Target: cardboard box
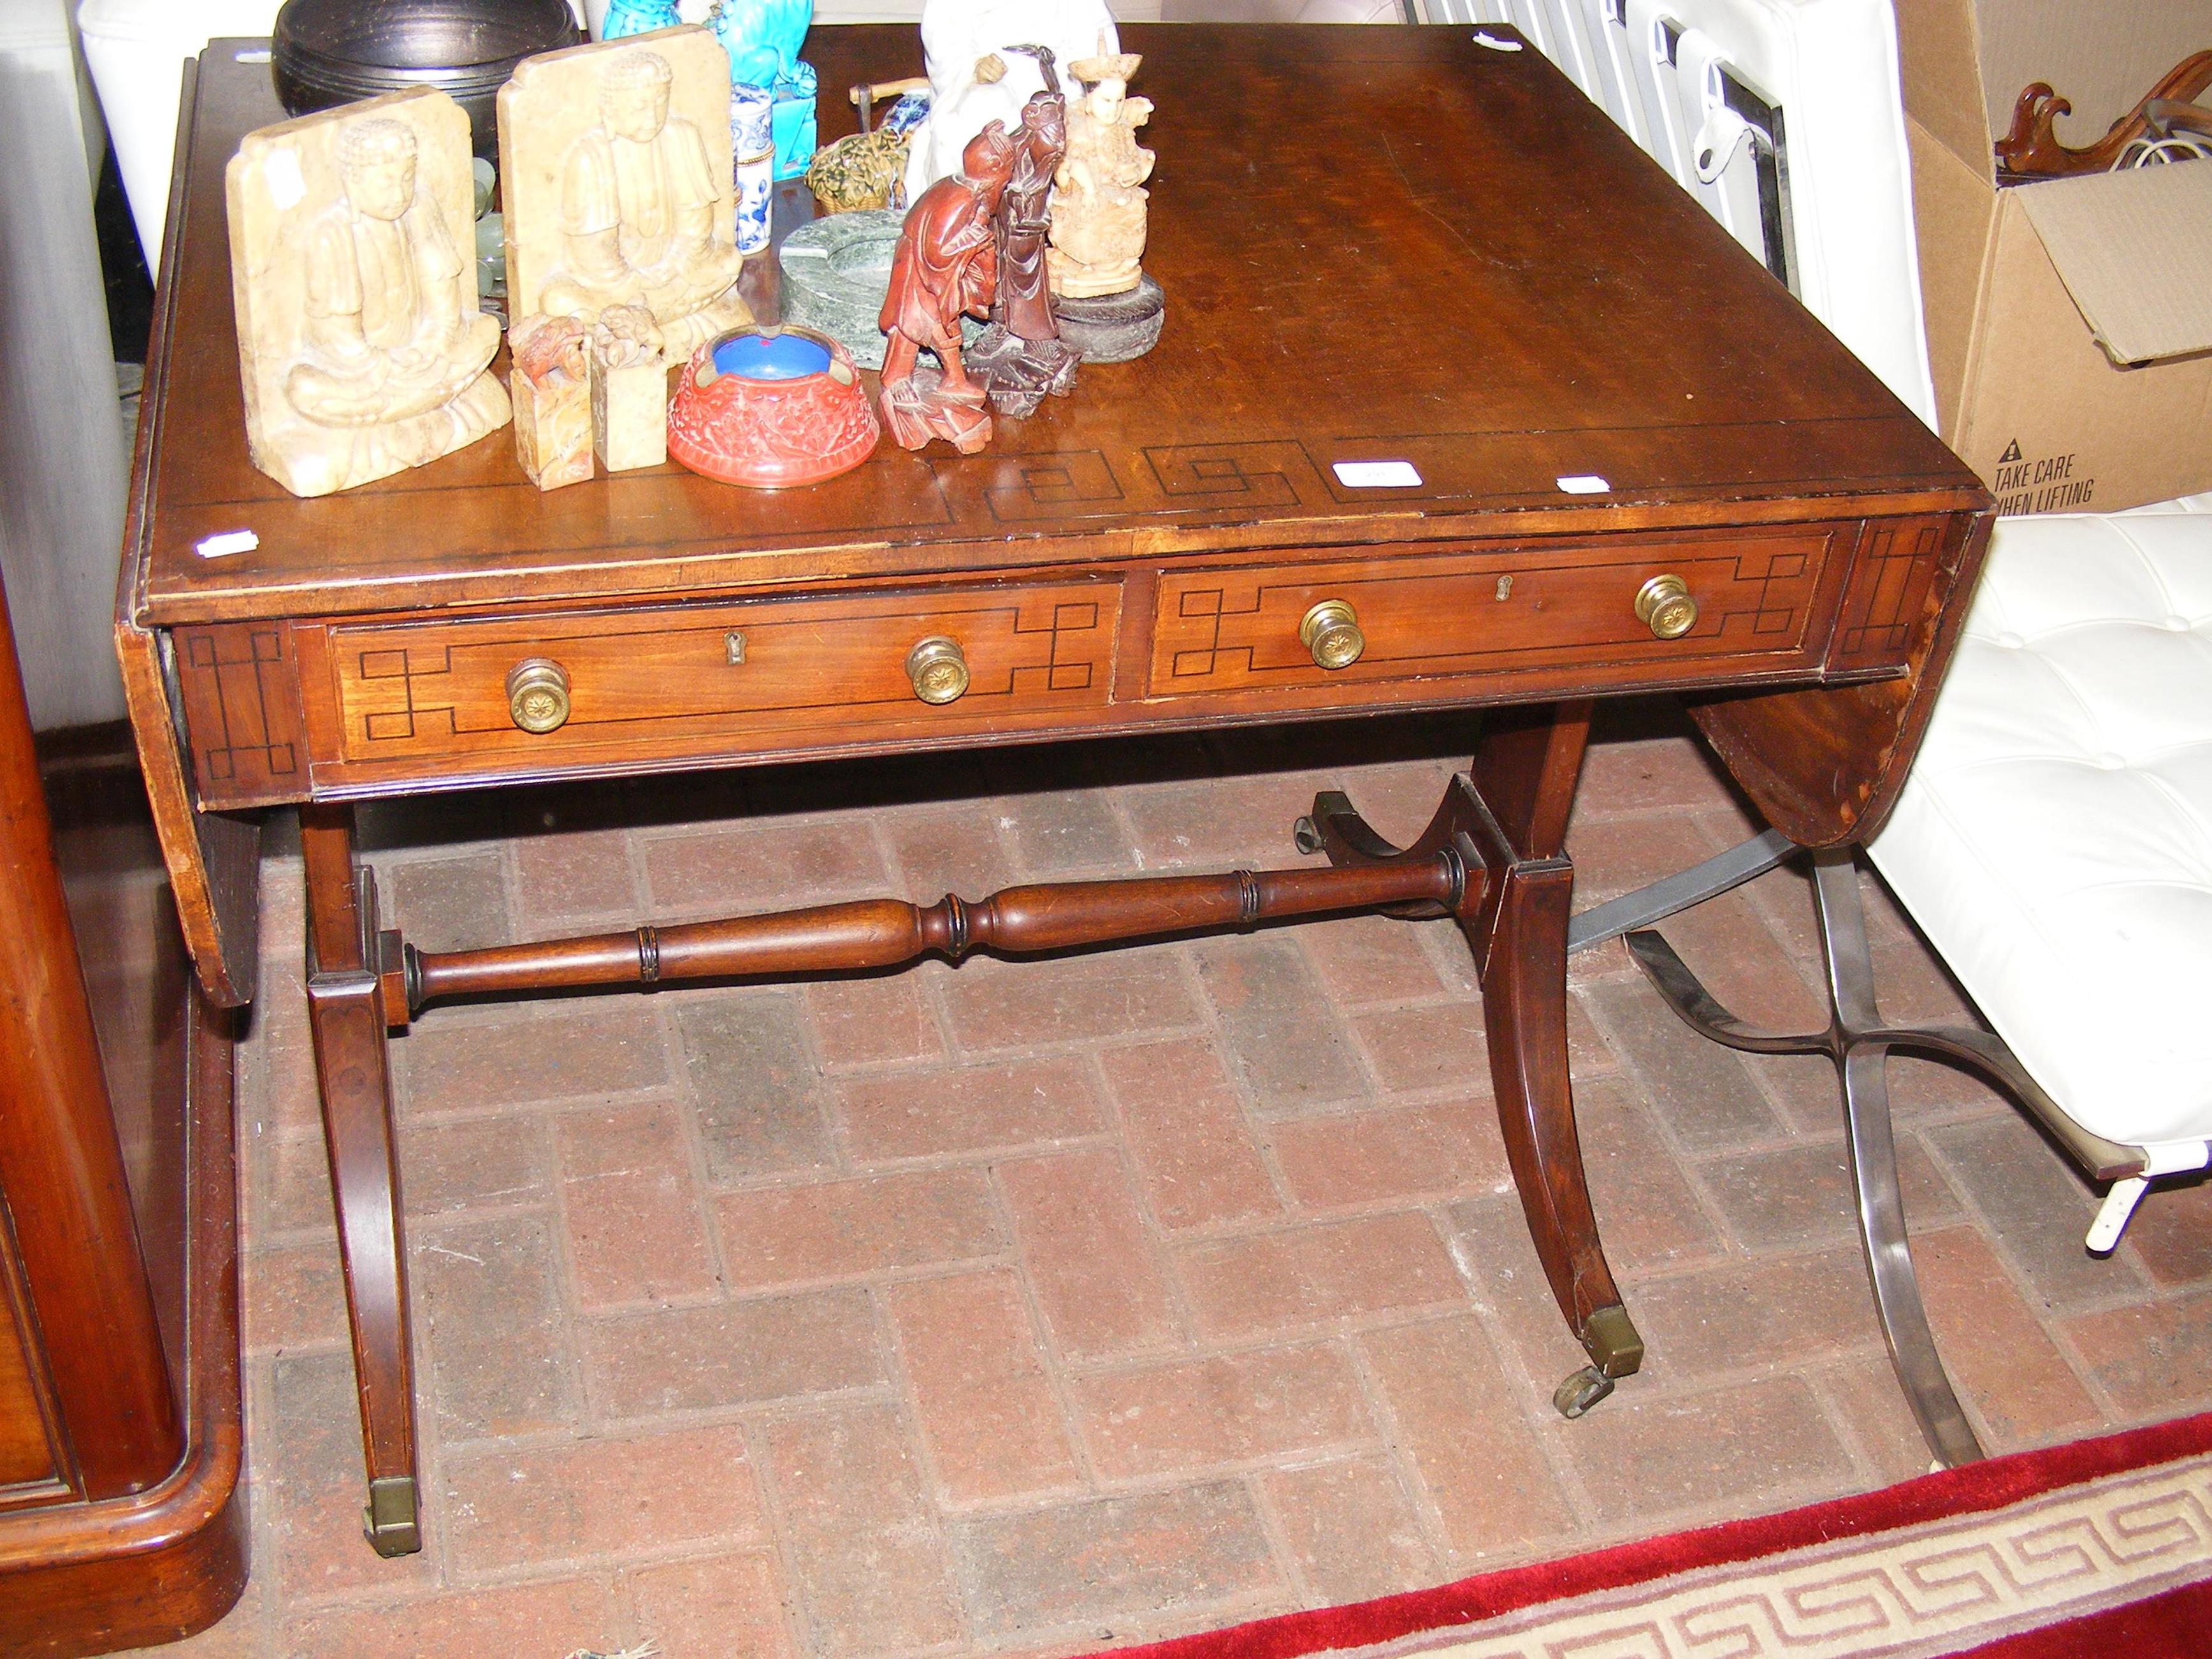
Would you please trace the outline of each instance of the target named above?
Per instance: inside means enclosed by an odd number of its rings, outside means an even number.
[[[2047,82],[2075,106],[2057,128],[2060,141],[2079,148],[2096,141],[2184,57],[2212,46],[2212,0],[1895,0],[1929,347],[1942,435],[1991,488],[2006,514],[2118,509],[2212,488],[2212,160],[1996,188],[1993,146],[2009,129],[2014,102],[2028,83]]]

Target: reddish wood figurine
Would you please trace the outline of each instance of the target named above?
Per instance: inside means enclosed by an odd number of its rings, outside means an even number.
[[[890,283],[878,325],[889,337],[883,371],[882,409],[892,438],[902,447],[918,451],[934,436],[950,440],[963,453],[974,453],[989,441],[992,428],[982,389],[969,379],[961,362],[961,317],[987,315],[996,291],[998,271],[994,216],[1014,165],[1014,146],[1001,124],[994,120],[965,147],[962,172],[930,185],[910,209],[895,252]],[[941,372],[916,365],[922,347],[933,350],[944,366]]]
[[[1010,179],[1001,198],[997,222],[999,291],[992,325],[969,353],[969,361],[989,390],[990,404],[1001,415],[1027,416],[1046,395],[1066,395],[1073,387],[1079,353],[1060,339],[1048,287],[1047,242],[1053,181],[1066,147],[1066,108],[1047,50],[1036,48],[1050,89],[1031,95],[1024,107]]]

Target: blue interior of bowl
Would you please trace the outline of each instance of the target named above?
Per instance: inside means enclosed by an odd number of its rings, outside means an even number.
[[[832,362],[829,349],[811,339],[799,335],[740,334],[716,345],[712,358],[717,373],[765,381],[792,380],[825,372]]]

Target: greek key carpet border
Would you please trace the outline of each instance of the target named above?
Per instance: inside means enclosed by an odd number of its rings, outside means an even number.
[[[1433,1630],[1347,1652],[1342,1659],[1856,1659],[1875,1654],[1905,1659],[1950,1653],[2014,1632],[2087,1614],[2212,1574],[2212,1453],[2066,1486],[1994,1510],[1953,1516],[1526,1607],[1472,1624]]]

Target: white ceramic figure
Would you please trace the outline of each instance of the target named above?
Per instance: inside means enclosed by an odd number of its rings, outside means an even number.
[[[1000,120],[1009,132],[1018,129],[1028,98],[1046,87],[1036,58],[1005,48],[1029,44],[1050,49],[1064,88],[1072,94],[1065,66],[1073,60],[1119,52],[1117,30],[1104,0],[924,0],[921,26],[931,93],[930,113],[912,135],[905,177],[906,199],[913,203],[932,183],[958,172],[965,145],[991,120]]]

